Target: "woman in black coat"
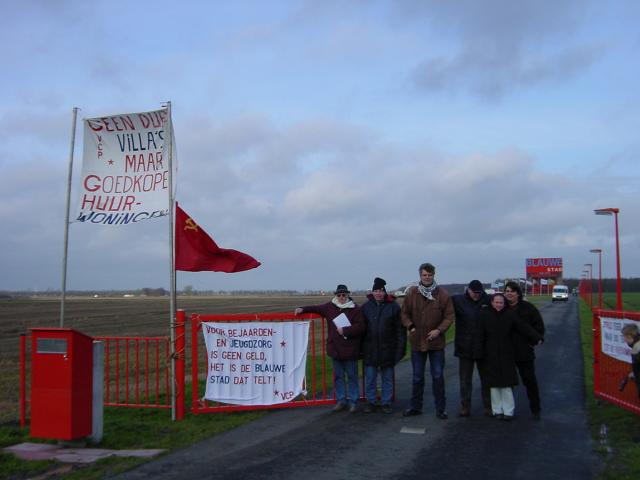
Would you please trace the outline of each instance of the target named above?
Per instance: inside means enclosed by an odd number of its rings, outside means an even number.
[[[511,334],[514,330],[526,337],[534,344],[541,341],[540,335],[529,325],[519,320],[517,316],[505,308],[506,300],[503,294],[496,294],[492,297],[490,307],[483,309],[480,315],[483,341],[485,380],[490,388],[492,410],[495,417],[506,420],[512,420],[514,413],[515,407],[512,387],[518,384],[518,379],[515,360],[515,352]]]

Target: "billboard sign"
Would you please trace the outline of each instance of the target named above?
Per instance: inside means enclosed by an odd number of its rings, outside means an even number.
[[[526,258],[526,273],[528,278],[540,277],[545,278],[550,278],[562,276],[563,270],[563,265],[562,258]]]

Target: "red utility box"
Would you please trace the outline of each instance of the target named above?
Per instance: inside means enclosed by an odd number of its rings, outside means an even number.
[[[88,436],[92,434],[92,380],[93,358],[93,338],[72,329],[64,328],[32,328],[31,333],[32,340],[31,355],[31,418],[30,435],[33,437],[66,440],[70,440]]]

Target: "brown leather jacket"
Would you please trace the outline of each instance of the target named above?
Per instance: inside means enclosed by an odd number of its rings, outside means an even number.
[[[412,324],[415,325],[415,331],[408,334],[412,351],[444,350],[446,344],[444,335],[446,331],[454,321],[455,313],[452,301],[448,293],[440,287],[436,289],[433,300],[426,299],[419,291],[417,287],[412,287],[404,299],[401,314],[401,319],[404,326],[410,328]],[[430,342],[427,338],[428,333],[437,328],[441,334]]]

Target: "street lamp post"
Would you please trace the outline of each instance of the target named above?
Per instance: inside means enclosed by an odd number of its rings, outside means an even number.
[[[593,264],[589,263],[585,263],[584,266],[589,268],[588,272],[589,278],[589,303],[591,308],[593,309],[593,297],[592,293],[593,279]]]
[[[614,215],[615,229],[616,251],[617,282],[616,289],[616,300],[617,310],[621,311],[623,307],[622,306],[621,280],[620,261],[619,236],[618,222],[618,218],[619,208],[606,208],[602,209],[597,209],[593,211],[597,215]]]
[[[581,273],[580,290],[580,297],[585,301],[586,301],[587,291],[587,281],[588,277],[586,271],[582,271]]]
[[[598,305],[599,309],[602,309],[602,249],[591,249],[589,252],[598,254]]]

